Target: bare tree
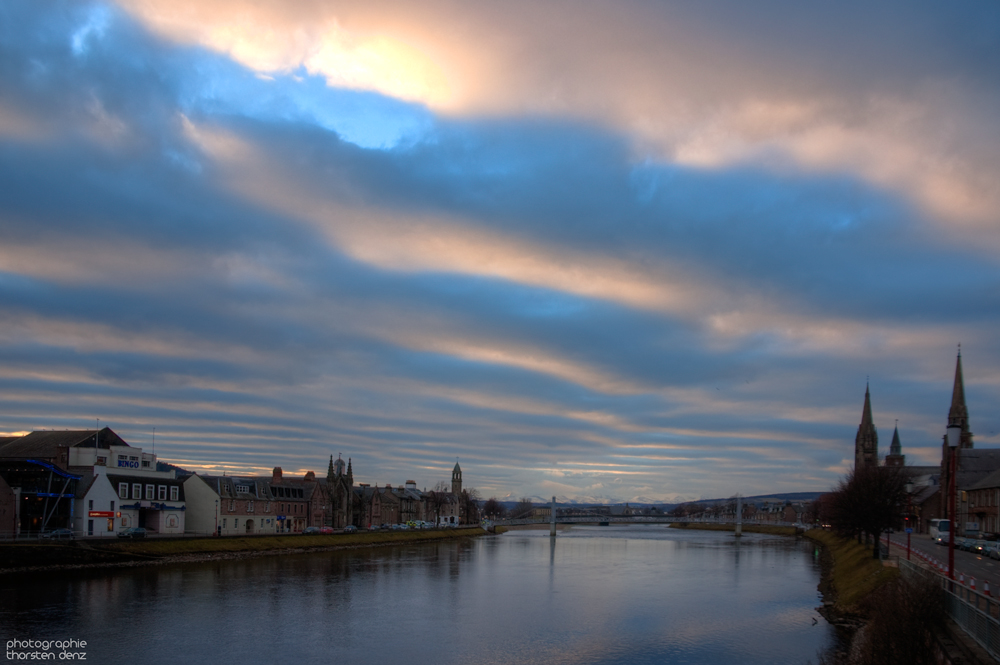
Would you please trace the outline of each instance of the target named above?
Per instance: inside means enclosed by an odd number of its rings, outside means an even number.
[[[874,538],[873,557],[879,557],[879,537],[883,530],[899,526],[905,513],[907,473],[899,467],[878,466],[855,469],[839,483],[838,488],[821,502],[821,513],[839,532],[860,538],[866,534]]]
[[[510,517],[513,519],[522,519],[530,516],[534,507],[532,501],[526,497],[521,497],[510,513]]]
[[[434,515],[434,524],[439,526],[441,509],[445,502],[449,500],[448,495],[450,495],[450,486],[444,481],[439,481],[431,491],[424,493],[425,502],[429,509]]]
[[[501,519],[505,517],[507,513],[506,508],[496,497],[492,497],[486,501],[482,508],[482,511],[487,518],[497,519]]]
[[[480,521],[479,512],[480,514],[479,503],[481,497],[478,491],[474,488],[467,488],[462,491],[460,499],[460,520],[465,524],[475,524]]]

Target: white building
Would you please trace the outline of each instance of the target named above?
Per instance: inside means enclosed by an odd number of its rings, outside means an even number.
[[[183,483],[177,479],[174,471],[156,471],[156,456],[129,445],[107,427],[86,441],[69,448],[68,458],[70,470],[82,476],[77,488],[72,529],[78,536],[113,537],[122,529],[133,527],[143,527],[151,534],[184,534],[186,509]]]

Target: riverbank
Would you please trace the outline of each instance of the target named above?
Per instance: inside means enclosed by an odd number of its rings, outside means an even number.
[[[0,544],[0,575],[6,575],[72,569],[142,566],[186,562],[233,559],[263,556],[424,543],[478,537],[487,534],[480,526],[472,526],[456,529],[373,532],[341,534],[233,537],[216,538],[210,537],[104,541],[82,540],[65,543]]]
[[[792,526],[767,525],[757,524],[742,524],[742,531],[749,533],[759,533],[771,535],[794,536],[801,534],[802,530]],[[670,528],[721,531],[734,532],[734,525],[730,524],[703,523],[693,522],[676,522],[670,524]]]
[[[873,558],[871,546],[859,544],[855,540],[842,538],[832,532],[819,529],[810,529],[804,536],[822,545],[821,560],[823,571],[820,590],[824,597],[825,606],[835,610],[839,616],[859,616],[859,604],[880,587],[899,577],[898,568],[887,567],[879,560]]]

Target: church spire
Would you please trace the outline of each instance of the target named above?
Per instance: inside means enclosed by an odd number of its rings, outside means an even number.
[[[856,438],[855,457],[855,469],[866,467],[873,467],[878,465],[878,440],[876,428],[874,427],[871,407],[869,387],[866,383],[866,391],[862,417]]]
[[[871,409],[869,386],[866,382],[866,390],[861,425],[862,428],[870,427],[873,425],[873,421]]]
[[[901,445],[898,429],[898,421],[897,421],[892,440],[889,453],[885,459],[885,466],[894,467],[901,467],[905,465],[905,455],[902,454]]]
[[[973,448],[972,434],[969,430],[968,413],[965,399],[963,374],[961,360],[961,351],[959,346],[956,365],[951,405],[949,410],[948,421],[949,426],[956,425],[961,427],[960,448]]]
[[[961,361],[961,354],[959,350],[956,362],[956,365],[951,405],[949,413],[949,425],[954,425],[967,426],[968,413],[965,401],[964,388],[964,384]]]

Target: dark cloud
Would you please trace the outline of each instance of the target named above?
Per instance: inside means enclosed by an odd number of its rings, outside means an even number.
[[[946,412],[955,341],[967,343],[970,409],[976,431],[1000,431],[987,406],[995,400],[997,273],[992,255],[968,250],[953,224],[862,168],[806,168],[750,157],[710,167],[639,156],[627,131],[594,121],[550,115],[448,116],[373,93],[332,89],[300,68],[266,81],[220,54],[156,38],[119,9],[101,4],[8,2],[0,10],[0,276],[0,430],[87,426],[97,415],[142,446],[155,423],[159,455],[187,465],[321,468],[328,454],[350,454],[366,480],[434,485],[460,456],[472,482],[490,492],[616,498],[728,493],[736,481],[748,492],[825,488],[850,460],[866,377],[871,375],[877,422],[885,433],[899,417],[905,447],[932,455]],[[727,3],[667,12],[704,31],[705,47],[684,39],[687,49],[726,61],[745,52],[767,84],[798,93],[817,69],[825,91],[897,91],[928,77],[991,80],[998,46],[975,6],[957,8],[933,35],[931,16],[914,9],[893,33],[893,12],[874,8],[866,31],[815,10],[748,9]],[[246,147],[254,163],[219,158],[197,132]],[[464,265],[457,238],[470,240],[483,260],[503,263],[503,271]],[[743,70],[726,66],[705,86],[732,95]],[[400,240],[405,230],[417,241],[440,241],[440,255]],[[398,265],[370,257],[382,250],[405,255]],[[996,157],[980,145],[979,163]]]

